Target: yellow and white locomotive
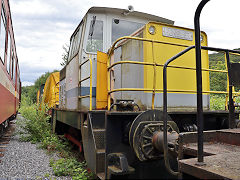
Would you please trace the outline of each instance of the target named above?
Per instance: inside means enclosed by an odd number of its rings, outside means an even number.
[[[182,136],[179,141],[179,132],[193,132],[197,130],[197,89],[195,51],[195,35],[193,29],[175,26],[174,21],[144,13],[133,11],[132,6],[128,10],[111,8],[91,7],[88,11],[76,29],[71,37],[68,61],[66,65],[60,72],[59,108],[53,109],[53,128],[58,133],[65,133],[70,140],[77,143],[79,147],[83,144],[84,155],[88,166],[99,178],[113,178],[117,176],[135,178],[165,178],[173,176],[167,172],[163,164],[164,149],[163,144],[163,133],[164,129],[163,116],[163,72],[164,64],[175,55],[177,59],[168,66],[167,77],[167,95],[168,121],[167,125],[168,145],[168,151],[173,154],[171,163],[174,167],[177,163],[175,155],[180,159],[188,155],[187,152],[176,153],[178,148],[182,148],[180,143]],[[227,73],[228,71],[209,69],[209,64],[206,33],[201,32],[200,37],[202,49],[201,53],[202,59],[202,96],[203,102],[204,130],[217,130],[229,127],[228,118],[228,111],[210,111],[210,93],[229,93],[210,91],[209,72]],[[239,113],[234,113],[237,120]],[[196,153],[190,156],[196,157]]]

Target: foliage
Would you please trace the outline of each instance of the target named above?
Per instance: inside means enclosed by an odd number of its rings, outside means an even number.
[[[45,138],[51,136],[51,130],[50,126],[48,122],[50,116],[46,116],[45,112],[48,110],[46,106],[42,106],[40,111],[37,105],[35,104],[31,104],[31,99],[30,101],[29,97],[23,96],[22,98],[21,107],[19,111],[26,119],[24,122],[20,121],[19,120],[18,124],[21,129],[19,133],[21,134],[21,139],[30,141],[34,143],[43,141]]]
[[[214,72],[210,72],[210,90],[215,91],[227,91],[227,73]],[[215,53],[209,55],[209,68],[212,69],[222,70],[226,70],[227,68],[225,60],[225,56],[224,53]],[[210,97],[210,109],[213,110],[225,110],[226,96],[224,95],[213,95],[213,93]],[[230,54],[230,61],[236,63],[240,63],[240,56]],[[239,91],[239,88],[235,87],[235,91]],[[239,98],[235,98],[236,102],[239,102]],[[234,50],[238,50],[240,49],[236,49]]]
[[[56,70],[52,71],[54,72],[47,72],[39,77],[35,82],[34,85],[30,86],[22,87],[22,96],[24,96],[29,97],[32,102],[34,103],[36,102],[37,92],[42,84],[46,84],[45,83],[47,79],[50,75],[51,73],[56,72],[58,71]]]
[[[66,44],[62,46],[62,47],[64,51],[62,55],[62,62],[60,64],[61,66],[65,66],[66,65],[68,61],[69,51],[69,45]]]
[[[92,177],[92,174],[86,171],[86,166],[85,162],[78,162],[75,157],[71,152],[71,148],[70,144],[67,140],[62,137],[61,139],[55,134],[51,130],[51,126],[49,122],[49,116],[45,113],[49,110],[45,105],[41,105],[41,109],[38,104],[33,104],[28,96],[23,95],[22,98],[21,107],[19,111],[25,119],[22,121],[16,121],[19,128],[20,139],[24,141],[30,141],[33,143],[40,143],[39,147],[45,149],[50,153],[54,152],[58,154],[58,155],[63,158],[55,161],[51,159],[50,164],[53,168],[54,172],[56,176],[72,176],[73,179],[88,179]]]
[[[81,163],[76,160],[77,159],[72,158],[64,159],[63,158],[56,161],[53,160],[53,158],[50,162],[50,166],[53,167],[53,170],[56,176],[71,176],[73,180],[87,179],[91,179],[92,178],[92,174],[87,172],[86,167],[87,167],[85,162],[81,162]]]
[[[225,110],[225,105],[226,99],[225,95],[212,95],[214,94],[210,95],[210,109],[213,110]]]
[[[226,91],[227,85],[227,74],[225,73],[214,72],[210,72],[210,89],[214,91]],[[225,61],[225,57],[224,53],[215,53],[209,55],[209,65],[210,69],[225,70],[226,70],[227,67]],[[239,63],[240,61],[240,56],[230,54],[230,61],[235,63]],[[240,89],[236,88],[237,91]],[[235,49],[238,50],[240,49]]]

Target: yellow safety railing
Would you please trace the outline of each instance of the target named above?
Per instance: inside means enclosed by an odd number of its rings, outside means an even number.
[[[79,65],[80,70],[82,66],[88,62],[90,63],[90,74],[89,76],[79,80],[79,87],[81,87],[81,83],[84,81],[88,80],[89,78],[90,82],[90,86],[89,95],[82,96],[78,96],[79,99],[86,98],[90,98],[89,107],[90,112],[92,109],[92,60],[93,59],[89,58],[88,59]]]
[[[175,43],[171,43],[149,39],[136,37],[125,36],[120,38],[115,41],[108,53],[108,57],[109,57],[107,65],[108,69],[108,76],[107,74],[108,82],[108,111],[111,105],[111,93],[123,91],[143,91],[152,92],[152,109],[154,109],[155,92],[163,92],[163,89],[156,89],[156,67],[161,66],[159,67],[163,67],[163,64],[159,64],[155,62],[154,53],[152,53],[153,63],[149,62],[129,61],[121,61],[111,64],[111,56],[115,49],[116,49],[121,45],[122,41],[133,40],[143,41],[152,43],[152,51],[154,51],[153,47],[153,43],[158,43],[171,45],[184,47],[188,47],[188,46],[180,44]],[[153,87],[152,89],[146,88],[125,88],[111,89],[111,77],[110,73],[112,68],[117,65],[121,65],[119,64],[134,64],[146,66],[153,66],[154,70],[153,72],[154,76],[153,81]],[[229,84],[227,84],[227,91],[203,91],[202,93],[208,94],[212,93],[213,94],[229,94]],[[227,73],[227,78],[228,76],[228,71],[226,70],[220,70],[214,69],[202,68],[202,71],[212,72],[216,72]],[[168,92],[173,92],[177,93],[178,92],[193,93],[197,93],[197,91],[195,90],[178,90],[170,89],[172,90],[168,90]],[[167,67],[172,68],[182,69],[191,70],[196,70],[196,68],[187,67],[170,65]],[[238,92],[233,92],[233,94],[238,95],[240,95],[240,93]]]

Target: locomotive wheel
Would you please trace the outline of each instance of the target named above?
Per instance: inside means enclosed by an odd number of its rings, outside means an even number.
[[[133,146],[133,139],[134,133],[136,129],[140,122],[149,121],[162,121],[163,119],[163,112],[159,110],[148,110],[138,115],[134,120],[130,128],[129,135],[129,142],[131,146],[132,148]],[[169,115],[168,117],[168,121],[172,121]]]
[[[158,132],[163,130],[163,112],[159,110],[148,110],[138,115],[133,122],[130,128],[129,135],[129,142],[131,146],[135,152],[139,160],[144,161],[150,159],[154,159],[162,157],[162,153],[160,153],[154,148],[152,144],[152,140],[154,133]],[[176,124],[171,120],[170,116],[168,116],[168,120],[170,124],[170,126],[168,126],[168,130],[171,131],[175,130],[174,131],[178,132],[178,128]]]

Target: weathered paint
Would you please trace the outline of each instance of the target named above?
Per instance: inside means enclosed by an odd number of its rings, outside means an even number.
[[[59,83],[59,108],[64,109],[66,108],[66,79],[64,78],[65,79],[61,79]],[[60,71],[60,75],[61,77],[61,73]]]
[[[110,59],[114,58],[114,62],[123,61],[135,61],[147,63],[155,63],[163,65],[168,59],[180,52],[189,46],[194,45],[194,38],[192,35],[192,40],[186,40],[162,36],[162,27],[169,27],[188,32],[194,34],[192,29],[188,29],[159,23],[149,23],[144,27],[142,33],[140,30],[136,35],[137,37],[149,39],[169,43],[173,43],[171,44],[146,42],[135,40],[126,40],[116,49]],[[162,69],[161,65],[156,67],[156,76],[154,79],[154,67],[145,65],[133,64],[120,64],[111,69],[115,72],[111,74],[111,83],[111,90],[121,88],[163,89]],[[196,91],[196,74],[195,70],[178,69],[174,68],[168,68],[168,90],[192,91]],[[152,107],[152,92],[134,91],[135,92],[128,91],[112,92],[111,97],[115,100],[120,99],[133,100],[140,106],[142,110],[149,109]],[[196,109],[196,93],[182,92],[168,92],[168,106],[172,109],[185,109],[187,108]],[[171,64],[180,67],[186,67],[195,68],[195,51],[193,50],[178,59],[175,63]],[[209,73],[205,71],[203,73],[203,91],[209,91]],[[162,107],[162,93],[156,92],[155,97],[154,105],[157,109]],[[208,69],[208,52],[203,50],[202,54],[203,68]],[[209,94],[203,94],[203,105],[205,109],[209,109]],[[149,26],[155,26],[156,32],[152,36],[148,31]],[[202,45],[207,47],[207,37],[205,33],[202,33],[203,40]],[[179,44],[181,46],[173,45],[174,44]]]
[[[74,57],[66,67],[66,79],[65,77],[66,84],[65,88],[66,92],[70,90],[78,87],[79,78],[78,76],[79,70],[78,55]],[[68,109],[77,109],[78,107],[78,98],[72,97],[71,98],[65,97],[66,99],[65,103],[65,107]]]
[[[8,89],[6,89],[1,83],[0,85],[0,123],[2,123],[3,122],[14,114],[15,114],[15,105],[14,107],[15,103],[14,102],[15,98],[13,94],[8,91]]]
[[[81,113],[80,113],[76,111],[70,111],[60,110],[56,110],[56,120],[64,123],[70,126],[80,130],[81,128]]]
[[[194,34],[194,30],[175,26],[158,23],[148,23],[144,29],[144,38],[156,40],[165,42],[170,43],[174,43],[183,45],[186,47],[179,46],[160,43],[153,43],[144,42],[144,62],[153,62],[153,59],[155,59],[155,62],[159,64],[164,64],[167,60],[188,47],[194,45],[195,39],[193,34],[193,40],[185,40],[176,38],[168,37],[163,36],[163,32],[162,29],[166,27],[185,31]],[[196,90],[196,72],[193,70],[188,70],[172,68],[168,68],[168,89],[191,90]],[[191,49],[191,51],[179,58],[171,64],[176,66],[183,67],[196,68],[195,57],[195,51]],[[150,80],[153,79],[153,67],[145,66],[144,69],[144,88],[153,88],[153,81]],[[209,91],[209,72],[203,72],[203,91]],[[202,51],[202,68],[209,69],[208,51]],[[157,80],[156,89],[162,89],[163,85],[162,80],[162,67],[158,67]],[[201,34],[203,38],[201,45],[203,46],[207,46],[207,36],[203,31]],[[153,35],[148,32],[149,26],[154,26],[156,30],[155,34]],[[153,51],[151,50],[153,45]]]
[[[60,73],[58,72],[54,72],[53,74],[52,72],[48,78],[45,83],[43,95],[42,102],[43,102],[48,105],[49,108],[52,108],[59,104],[59,79]]]
[[[107,107],[107,62],[108,58],[107,54],[99,51],[97,53],[97,77],[96,94],[96,109],[106,109]]]

